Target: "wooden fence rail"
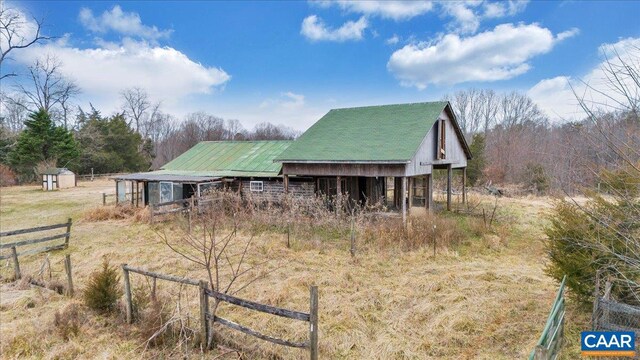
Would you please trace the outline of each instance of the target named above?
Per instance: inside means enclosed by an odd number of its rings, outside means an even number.
[[[545,327],[539,340],[534,349],[531,353],[529,359],[532,360],[538,360],[557,359],[559,355],[563,342],[564,328],[565,304],[564,294],[565,290],[566,276],[565,276],[562,281],[554,302],[552,306],[551,311],[546,323]]]
[[[128,323],[133,323],[133,306],[129,273],[133,272],[156,279],[160,279],[199,287],[200,316],[202,341],[209,347],[212,343],[213,333],[212,324],[216,323],[258,338],[280,345],[291,347],[309,349],[311,360],[317,360],[318,354],[318,293],[316,285],[310,288],[310,312],[306,313],[258,303],[215,291],[210,289],[207,282],[153,272],[122,264],[125,293],[126,317]],[[304,342],[294,342],[265,335],[257,331],[220,317],[209,312],[209,298],[225,302],[252,310],[296,320],[304,321],[309,323],[309,340]]]
[[[152,204],[149,206],[150,210],[150,222],[154,222],[158,216],[166,215],[180,212],[189,214],[193,211],[201,212],[206,207],[220,200],[217,198],[201,196],[203,197],[194,197],[156,204]]]
[[[13,257],[15,261],[17,256],[24,255],[34,254],[67,248],[68,246],[71,233],[72,220],[70,217],[66,223],[17,230],[13,230],[0,233],[0,239],[18,235],[46,231],[61,228],[67,228],[65,233],[39,238],[7,243],[4,242],[0,243],[0,249],[12,248],[12,255],[0,255],[0,260]],[[51,246],[47,246],[39,248],[26,250],[27,251],[17,252],[18,247],[52,241],[64,238],[64,243]]]
[[[71,232],[72,220],[70,217],[67,222],[58,224],[23,229],[0,232],[0,239],[18,235],[27,234],[65,228],[65,232],[61,234],[53,235],[35,239],[24,240],[8,243],[4,242],[0,243],[0,249],[11,249],[11,255],[0,255],[0,260],[10,258],[12,258],[14,266],[14,278],[17,280],[22,277],[19,261],[19,256],[35,254],[68,248]],[[65,257],[64,263],[67,280],[67,295],[72,296],[74,294],[71,262],[69,253]],[[36,248],[18,252],[18,247],[48,242],[63,238],[65,239],[63,243]],[[32,280],[32,283],[39,285],[38,283]]]

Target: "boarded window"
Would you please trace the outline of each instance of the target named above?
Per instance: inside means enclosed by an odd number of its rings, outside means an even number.
[[[262,192],[263,190],[263,181],[251,181],[250,184],[250,191],[253,192]]]
[[[438,124],[438,142],[437,155],[437,159],[441,160],[446,158],[446,124],[444,119],[439,119]]]

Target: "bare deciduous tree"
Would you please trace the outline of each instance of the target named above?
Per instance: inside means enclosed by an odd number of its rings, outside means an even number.
[[[67,128],[69,124],[69,112],[71,105],[70,100],[80,93],[80,88],[71,80],[64,77],[61,72],[62,63],[58,59],[48,54],[45,58],[36,60],[34,64],[28,68],[31,79],[31,86],[26,86],[23,84],[17,84],[16,89],[21,94],[25,101],[21,102],[19,97],[12,101],[30,111],[36,111],[40,109],[44,109],[57,121],[61,123]]]
[[[41,31],[43,22],[34,18],[32,23],[27,20],[22,13],[15,9],[5,7],[5,3],[3,0],[0,4],[0,69],[8,58],[11,52],[18,49],[23,49],[42,41],[50,39],[50,37],[42,35]],[[13,76],[17,76],[14,72],[3,74],[0,71],[0,80]]]

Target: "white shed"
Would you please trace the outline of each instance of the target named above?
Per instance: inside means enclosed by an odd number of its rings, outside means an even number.
[[[76,178],[75,174],[71,171],[65,168],[52,168],[48,169],[42,173],[42,186],[43,190],[47,191],[59,189],[75,187],[76,185]]]

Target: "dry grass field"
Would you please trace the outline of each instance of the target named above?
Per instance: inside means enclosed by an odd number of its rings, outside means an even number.
[[[247,263],[261,265],[249,274],[260,279],[239,293],[239,297],[290,309],[308,312],[309,285],[319,286],[320,358],[325,359],[521,359],[527,357],[542,330],[558,285],[544,274],[543,215],[551,202],[542,198],[503,199],[499,202],[498,221],[503,225],[500,232],[470,238],[433,256],[431,247],[414,250],[367,247],[358,252],[354,259],[349,255],[349,237],[327,241],[304,238],[293,233],[293,246],[287,249],[283,233],[266,232],[256,236]],[[169,344],[148,347],[143,339],[148,330],[139,325],[125,325],[122,315],[104,316],[82,310],[79,332],[66,336],[54,322],[56,312],[81,301],[80,294],[91,272],[97,269],[105,258],[115,265],[124,263],[164,273],[204,279],[203,271],[171,251],[161,240],[162,236],[177,237],[181,230],[174,222],[154,226],[130,219],[98,221],[87,220],[87,214],[102,206],[101,192],[113,192],[113,182],[102,180],[82,183],[76,188],[44,193],[36,186],[2,188],[0,199],[0,227],[2,231],[61,222],[74,218],[70,249],[49,254],[53,278],[63,279],[63,260],[65,252],[71,254],[77,295],[73,300],[42,288],[8,282],[12,274],[12,263],[4,259],[0,265],[0,354],[2,358],[102,358],[107,359],[205,357],[196,347],[185,350]],[[298,341],[306,340],[307,329],[304,323],[272,317],[225,306],[220,309],[220,315],[271,335]],[[304,350],[288,349],[215,327],[226,348],[238,347],[250,358],[306,358]],[[184,326],[197,329],[196,290],[181,289],[158,282],[159,291],[169,312],[180,306],[182,312],[192,314]],[[576,356],[575,334],[584,325],[585,317],[570,311],[565,358]],[[21,259],[23,274],[37,274],[47,255],[41,254]],[[133,286],[139,292],[148,292],[149,284],[140,275],[132,275]],[[219,358],[237,358],[237,352],[224,356],[225,350],[217,349]],[[241,231],[240,239],[246,241],[249,235]],[[448,214],[458,221],[462,215]],[[492,198],[483,201],[491,207]]]

